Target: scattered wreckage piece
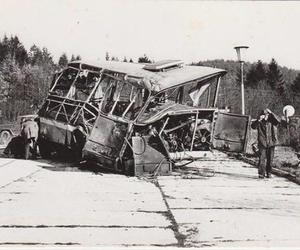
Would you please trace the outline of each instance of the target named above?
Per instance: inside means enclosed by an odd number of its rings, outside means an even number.
[[[43,157],[49,157],[53,150],[58,150],[62,147],[71,149],[79,160],[93,162],[115,171],[135,175],[141,175],[148,173],[169,174],[175,162],[190,157],[189,153],[205,151],[215,148],[225,150],[242,152],[245,148],[250,117],[232,114],[220,110],[216,107],[221,77],[227,73],[221,69],[199,66],[188,66],[177,60],[166,60],[151,64],[141,64],[114,62],[98,63],[90,63],[79,61],[69,63],[67,68],[55,75],[49,94],[39,112],[40,122],[40,131],[39,142],[40,152]]]

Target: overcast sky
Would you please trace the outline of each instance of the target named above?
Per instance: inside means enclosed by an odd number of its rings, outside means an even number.
[[[68,55],[79,54],[86,60],[104,60],[106,51],[122,60],[124,56],[135,59],[145,53],[151,58],[156,60],[165,59],[183,59],[186,63],[209,59],[237,59],[233,47],[237,45],[249,45],[246,57],[247,61],[253,62],[260,59],[267,63],[274,57],[279,64],[300,70],[300,34],[299,30],[300,18],[300,2],[251,2],[173,1],[132,1],[56,0],[0,0],[0,36],[17,34],[27,49],[33,44],[47,47],[56,60],[65,51]]]

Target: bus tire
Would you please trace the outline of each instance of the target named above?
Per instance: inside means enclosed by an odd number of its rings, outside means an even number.
[[[39,151],[40,154],[42,158],[47,159],[49,159],[51,156],[51,152],[52,152],[51,148],[50,143],[43,139],[39,139],[38,143]]]

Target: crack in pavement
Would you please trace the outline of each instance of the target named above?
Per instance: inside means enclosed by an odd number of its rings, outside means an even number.
[[[193,207],[195,208],[187,207],[180,207],[176,208],[172,207],[172,209],[177,210],[275,210],[279,208],[277,208],[271,207],[273,208],[265,207],[260,208],[242,207]]]
[[[167,211],[158,211],[144,210],[130,210],[130,212],[145,213],[156,214],[160,214],[165,216],[167,215]]]
[[[0,228],[142,228],[140,229],[145,228],[145,229],[150,228],[170,229],[171,229],[171,226],[132,226],[114,225],[107,225],[109,226],[101,225],[0,225]]]
[[[159,190],[162,196],[162,198],[164,202],[167,209],[166,213],[165,214],[166,218],[170,220],[171,224],[171,227],[170,227],[173,231],[176,239],[177,241],[177,246],[179,247],[183,247],[185,246],[185,242],[186,236],[183,234],[179,232],[179,226],[173,214],[167,201],[167,196],[163,191],[157,179],[152,182]]]
[[[33,175],[42,170],[40,169],[39,169],[35,171],[30,173],[31,174],[29,174],[25,176],[23,176],[6,184],[2,186],[0,186],[0,189],[4,188],[8,186],[13,183],[20,181],[24,179],[32,177]]]
[[[29,246],[36,245],[46,246],[57,245],[67,246],[74,245],[83,245],[79,243],[69,242],[60,242],[50,243],[32,242],[0,242],[0,245],[25,245]],[[143,247],[147,246],[160,247],[176,247],[176,245],[174,244],[118,244],[114,246],[131,247],[136,247],[140,246]],[[98,244],[95,245],[99,246],[103,246],[104,245]]]
[[[49,243],[33,242],[0,242],[0,245],[30,245],[28,246],[35,245],[46,245],[44,246],[49,245],[80,245],[80,243],[75,243],[69,242],[63,243],[59,242],[53,243]]]
[[[4,167],[11,164],[12,163],[16,161],[16,159],[12,159],[14,160],[11,160],[5,163],[0,165],[0,169],[2,167]]]
[[[221,247],[216,244],[221,243],[232,243],[237,242],[235,243],[248,242],[272,242],[276,241],[281,242],[290,241],[291,239],[282,239],[277,240],[271,239],[246,239],[242,240],[236,239],[222,239],[222,237],[213,237],[215,238],[209,241],[189,241],[186,245],[186,247],[217,247],[215,246]],[[291,240],[299,240],[297,239],[293,239]]]

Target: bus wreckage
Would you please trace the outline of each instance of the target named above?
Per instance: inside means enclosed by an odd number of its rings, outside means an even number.
[[[138,176],[147,173],[153,173],[166,174],[170,173],[175,162],[193,157],[213,148],[235,152],[244,152],[250,120],[249,116],[233,114],[220,110],[216,106],[221,77],[227,73],[221,69],[199,66],[188,66],[177,60],[167,60],[151,64],[141,64],[114,62],[99,63],[95,64],[79,61],[69,63],[67,68],[55,76],[49,94],[39,112],[40,126],[39,145],[41,157],[50,157],[53,151],[59,151],[62,147],[67,148],[74,152],[79,161],[92,162],[100,166],[115,171]]]

